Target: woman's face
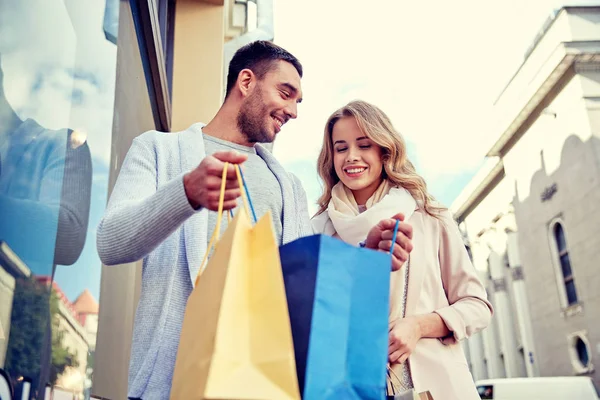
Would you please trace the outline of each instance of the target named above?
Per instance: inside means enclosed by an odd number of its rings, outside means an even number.
[[[382,149],[370,140],[361,130],[354,117],[343,117],[334,124],[332,133],[333,157],[335,171],[341,182],[353,192],[356,202],[363,206],[376,190],[382,181]]]

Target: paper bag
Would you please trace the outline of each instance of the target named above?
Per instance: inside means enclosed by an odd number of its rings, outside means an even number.
[[[270,215],[266,214],[253,227],[246,210],[241,208],[216,246],[214,253],[198,280],[187,303],[175,368],[171,392],[171,400],[218,399],[256,399],[273,400],[300,399],[296,373],[292,337],[279,254]],[[218,240],[218,228],[221,222],[224,187],[223,183],[217,228],[212,241]]]

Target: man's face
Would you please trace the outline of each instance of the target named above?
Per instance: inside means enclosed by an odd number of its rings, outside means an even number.
[[[238,116],[238,126],[240,130],[247,138],[250,143],[269,143],[274,141],[276,134],[280,132],[282,126],[290,119],[297,117],[297,105],[302,101],[301,78],[293,65],[285,61],[278,61],[265,75],[262,80],[257,80],[256,84],[241,106]]]

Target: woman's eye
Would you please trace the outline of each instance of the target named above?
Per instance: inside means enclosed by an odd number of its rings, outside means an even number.
[[[336,152],[339,152],[337,153],[343,152],[347,150],[347,148],[338,148],[337,147]]]
[[[363,149],[367,149],[371,148],[371,145],[361,145],[360,148]]]

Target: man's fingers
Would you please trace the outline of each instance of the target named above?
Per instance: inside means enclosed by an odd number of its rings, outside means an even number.
[[[213,176],[219,179],[219,183],[223,177],[223,169],[225,166],[225,164],[217,160],[213,160],[213,162],[207,167],[206,171],[208,176]],[[237,174],[235,171],[235,167],[230,163],[227,167],[227,175],[225,178],[228,180],[237,180]]]
[[[239,198],[241,195],[241,191],[239,188],[235,188],[237,189],[226,190],[224,196],[224,200],[225,202]]]
[[[228,162],[234,164],[241,164],[247,160],[247,155],[234,151],[220,151],[222,152],[217,152],[212,155],[213,157],[222,162]]]
[[[224,203],[223,210],[226,211],[228,211],[237,207],[237,200],[230,200],[225,202]]]
[[[220,191],[222,183],[222,177],[214,175],[210,175],[205,178],[205,187],[210,190]],[[239,188],[239,183],[237,179],[226,179],[226,190],[234,189]],[[235,177],[235,171],[234,174]]]
[[[237,199],[233,199],[235,200],[229,200],[224,202],[223,207],[223,211],[228,211],[237,207]],[[214,211],[218,211],[218,200],[216,201],[209,201],[206,207],[209,210]]]

